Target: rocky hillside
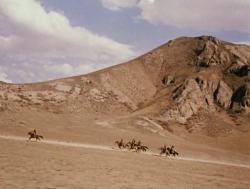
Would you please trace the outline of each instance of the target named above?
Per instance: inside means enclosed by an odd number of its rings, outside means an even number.
[[[126,63],[115,66],[86,75],[34,84],[14,84],[0,83],[0,111],[20,112],[24,109],[27,110],[40,112],[44,111],[56,113],[76,113],[102,115],[114,115],[147,114],[162,121],[173,121],[184,123],[197,114],[201,114],[221,112],[228,114],[237,113],[242,114],[246,114],[250,113],[250,47],[243,45],[238,45],[222,41],[210,36],[203,36],[194,38],[182,37],[167,43],[153,50],[146,54]]]

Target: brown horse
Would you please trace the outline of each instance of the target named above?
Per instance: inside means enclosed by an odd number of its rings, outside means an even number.
[[[160,155],[165,154],[166,156],[170,156],[170,155],[174,156],[178,156],[180,154],[178,152],[174,150],[174,146],[168,147],[165,145],[159,149],[162,151],[160,151]]]
[[[172,146],[170,147],[172,148],[167,148],[168,151],[170,155],[177,156],[179,155],[179,153],[173,149],[176,147]]]
[[[30,141],[32,138],[36,139],[36,141],[39,140],[39,142],[42,138],[43,139],[45,138],[41,135],[39,135],[32,131],[33,132],[28,132],[29,138]]]
[[[136,143],[135,139],[132,139],[132,141],[129,141],[126,145],[126,146],[129,150],[133,150],[136,149],[137,144]]]
[[[136,152],[140,152],[141,151],[146,152],[149,148],[146,146],[141,144],[143,143],[139,140],[136,145]]]
[[[115,141],[115,142],[117,145],[119,149],[125,148],[126,146],[123,141],[123,139],[119,140],[121,141]]]
[[[160,150],[160,155],[168,153],[167,152],[167,148],[165,144],[163,147],[159,148]]]
[[[140,152],[141,151],[146,152],[149,148],[148,147],[144,145],[139,145],[141,146],[137,146],[136,151],[136,152]]]
[[[146,146],[141,144],[143,143],[139,140],[138,143],[133,137],[133,139],[125,144],[122,138],[120,141],[115,141],[115,142],[117,145],[119,149],[127,148],[128,150],[132,150],[136,152],[140,152],[141,151],[146,152],[149,148]]]
[[[173,156],[178,156],[180,154],[178,152],[174,151],[173,154]]]

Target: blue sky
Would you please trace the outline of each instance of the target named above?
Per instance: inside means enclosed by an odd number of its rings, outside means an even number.
[[[100,0],[74,0],[70,1],[66,0],[43,0],[44,5],[49,9],[62,10],[67,17],[72,21],[72,25],[83,25],[91,30],[100,34],[131,45],[143,51],[152,49],[153,48],[172,39],[182,36],[212,35],[225,40],[234,42],[241,41],[250,41],[250,33],[242,32],[231,30],[206,30],[198,28],[179,28],[169,25],[158,25],[152,24],[143,20],[135,20],[136,16],[140,14],[139,8],[135,7],[125,9],[118,11],[111,11],[103,7]]]
[[[250,39],[250,0],[223,0],[219,1],[213,0],[174,0],[64,0],[0,0],[0,80],[17,83],[28,82],[34,82],[81,74],[86,73],[128,60],[179,36],[189,36],[212,35],[227,41],[245,43],[249,43]]]

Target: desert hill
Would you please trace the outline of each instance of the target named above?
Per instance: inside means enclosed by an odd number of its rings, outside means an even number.
[[[227,112],[248,113],[250,110],[250,47],[243,45],[238,45],[225,42],[209,36],[203,36],[194,38],[182,37],[167,43],[153,50],[146,54],[126,63],[122,64],[86,75],[33,84],[9,84],[1,83],[0,100],[1,106],[1,111],[22,111],[23,108],[35,111],[48,111],[56,113],[71,113],[78,112],[96,114],[112,114],[123,115],[144,110],[163,121],[173,120],[184,124],[191,117],[201,111],[210,112],[214,112],[223,111]],[[150,107],[150,111],[146,111]]]
[[[32,84],[13,84],[1,83],[0,98],[0,109],[3,124],[12,124],[16,126],[26,122],[26,127],[32,127],[48,119],[48,124],[58,125],[58,120],[70,124],[92,122],[102,125],[110,126],[112,121],[115,127],[141,129],[154,133],[171,132],[178,134],[178,128],[183,128],[189,133],[197,133],[207,136],[218,136],[233,135],[236,131],[236,136],[241,137],[241,135],[249,130],[250,94],[250,46],[240,45],[225,42],[210,36],[193,37],[181,37],[171,41],[131,61],[95,72],[86,75]],[[15,127],[2,127],[8,130]],[[34,118],[33,122],[25,121]]]

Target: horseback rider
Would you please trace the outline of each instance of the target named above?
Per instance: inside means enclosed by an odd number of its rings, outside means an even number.
[[[36,131],[36,129],[33,130],[34,136],[38,135],[37,134]]]
[[[170,154],[173,154],[174,152],[174,146],[172,145],[170,149]]]
[[[45,138],[41,135],[38,135],[36,131],[36,129],[35,129],[32,131],[28,132],[29,137],[29,141],[30,140],[33,138],[37,140],[35,141],[40,140]]]

